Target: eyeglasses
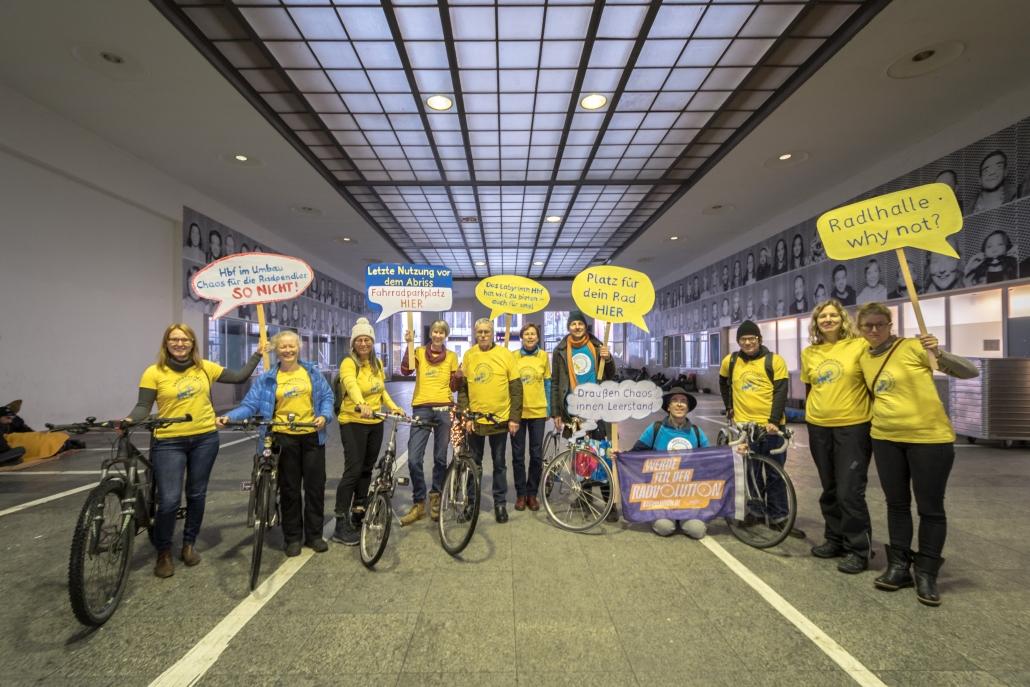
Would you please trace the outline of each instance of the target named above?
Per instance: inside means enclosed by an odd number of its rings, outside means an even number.
[[[192,343],[192,340],[188,338],[168,338],[167,341],[168,343],[181,344],[188,343]]]
[[[864,323],[859,326],[864,331],[889,330],[892,325],[892,322],[885,322],[881,323]]]
[[[760,337],[751,336],[741,337],[738,341],[742,344],[751,344],[760,342]]]

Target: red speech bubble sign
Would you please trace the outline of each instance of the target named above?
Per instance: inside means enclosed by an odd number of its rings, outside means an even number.
[[[253,252],[233,255],[215,261],[205,266],[192,277],[190,286],[194,293],[202,298],[220,302],[211,318],[215,319],[243,305],[291,300],[302,294],[314,279],[313,269],[304,261],[297,258],[274,254]]]

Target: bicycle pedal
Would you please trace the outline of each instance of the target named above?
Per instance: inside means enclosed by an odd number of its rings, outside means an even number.
[[[410,482],[409,478],[403,477],[398,477],[396,480],[397,485],[404,486],[408,485]]]

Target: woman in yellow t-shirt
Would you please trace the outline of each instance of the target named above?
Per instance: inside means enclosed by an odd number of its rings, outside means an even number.
[[[877,588],[890,591],[915,585],[918,601],[935,607],[941,603],[935,578],[944,559],[941,555],[946,536],[944,493],[954,459],[954,433],[934,385],[929,353],[936,358],[941,372],[960,378],[971,378],[978,375],[978,369],[968,360],[939,350],[937,338],[929,334],[915,339],[898,338],[892,332],[891,310],[879,303],[869,303],[858,309],[858,325],[870,347],[860,360],[865,380],[874,397],[871,427],[873,452],[881,485],[886,498],[890,544],[887,548],[888,569],[874,581]],[[920,518],[918,554],[912,552],[913,523],[910,504],[914,494]],[[914,579],[909,567],[914,567]]]
[[[549,404],[551,388],[551,374],[549,357],[540,344],[540,330],[538,325],[526,322],[520,330],[521,348],[513,352],[515,366],[522,382],[523,396],[523,407],[521,421],[518,429],[511,437],[514,478],[516,493],[515,510],[522,511],[528,506],[531,511],[539,510],[538,492],[542,468],[542,444],[545,426],[549,414]],[[528,437],[529,458],[528,473],[525,458]]]
[[[865,497],[868,468],[871,457],[870,428],[870,400],[858,359],[869,346],[858,334],[847,312],[837,299],[821,301],[814,309],[809,327],[810,345],[801,352],[801,379],[807,389],[806,412],[810,450],[818,472],[822,488],[820,504],[825,524],[825,542],[811,548],[812,555],[821,558],[843,557],[836,568],[843,573],[856,574],[867,569],[871,545],[871,524]]]
[[[352,503],[355,515],[359,518],[364,514],[364,500],[370,484],[372,470],[378,457],[383,438],[383,421],[373,415],[385,405],[391,413],[403,413],[390,397],[386,389],[384,367],[374,353],[375,331],[366,318],[359,318],[351,331],[351,354],[341,361],[339,372],[341,383],[346,393],[338,417],[344,452],[345,468],[337,489],[335,507],[336,525],[332,540],[350,546],[357,545],[359,538],[358,533],[351,521]]]
[[[413,506],[400,520],[401,526],[407,526],[425,517],[426,484],[423,467],[424,454],[431,432],[434,437],[431,488],[428,493],[430,518],[434,521],[439,520],[441,490],[447,467],[447,452],[450,439],[451,421],[450,408],[453,403],[453,391],[456,387],[455,375],[459,366],[456,354],[446,348],[449,326],[445,320],[437,320],[430,325],[430,343],[415,350],[415,367],[409,369],[407,352],[402,356],[401,371],[404,376],[416,375],[412,404],[412,415],[433,425],[415,425],[410,428],[408,447],[408,465],[412,488]],[[415,339],[412,331],[406,331],[405,341],[411,343]]]
[[[256,416],[272,419],[278,423],[304,423],[314,423],[317,428],[278,426],[273,428],[275,443],[280,451],[278,466],[281,519],[286,555],[292,557],[301,554],[302,543],[318,553],[327,552],[328,546],[322,536],[324,522],[325,460],[326,423],[333,418],[333,394],[329,385],[315,364],[300,359],[301,339],[297,333],[285,329],[272,338],[277,360],[276,366],[263,374],[255,381],[239,406],[217,420],[219,428],[229,421],[240,421]],[[258,446],[262,444],[266,432],[264,427],[258,436]]]
[[[262,350],[255,351],[246,365],[238,370],[229,370],[201,357],[194,331],[186,324],[174,323],[165,330],[156,363],[145,370],[140,381],[138,402],[126,419],[135,423],[148,415],[156,400],[159,417],[192,416],[192,421],[153,430],[150,454],[157,486],[158,500],[154,529],[154,543],[158,553],[154,574],[162,579],[175,574],[171,552],[174,529],[185,477],[186,514],[180,559],[189,567],[202,561],[194,549],[205,510],[207,486],[219,446],[215,414],[209,394],[212,382],[241,384],[248,380],[261,358]]]

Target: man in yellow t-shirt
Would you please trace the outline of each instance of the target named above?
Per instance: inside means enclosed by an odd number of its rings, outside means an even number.
[[[780,434],[785,422],[785,410],[789,389],[789,373],[784,359],[763,346],[760,328],[753,321],[745,320],[737,329],[737,340],[740,350],[725,357],[720,366],[720,389],[729,421],[740,423],[756,423],[764,426],[767,434],[761,441],[751,447],[755,453],[766,456],[783,465],[786,459],[786,452],[772,455],[768,451],[781,447],[784,440]],[[758,485],[767,492],[766,507],[773,523],[787,518],[787,497],[785,485],[777,474],[770,474],[766,485]],[[795,528],[790,534],[801,539],[806,535]]]
[[[484,418],[468,425],[467,430],[472,431],[471,444],[478,464],[482,464],[486,437],[491,441],[492,477],[495,517],[498,523],[508,522],[506,507],[507,481],[506,451],[507,437],[518,430],[522,412],[522,383],[510,351],[494,343],[494,322],[486,317],[476,321],[474,329],[477,345],[468,350],[463,357],[458,392],[458,408],[492,414],[496,421]]]

